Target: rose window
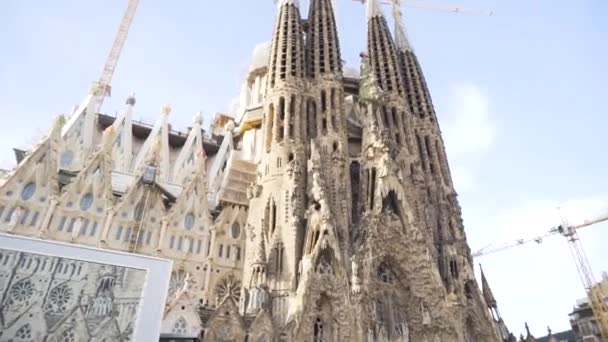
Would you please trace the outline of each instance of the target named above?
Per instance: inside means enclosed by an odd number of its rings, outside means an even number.
[[[33,287],[29,279],[27,279],[16,284],[11,288],[10,293],[10,297],[13,303],[20,303],[28,300],[32,297],[33,293]]]
[[[189,273],[184,271],[177,271],[172,273],[170,280],[168,293],[170,298],[172,298],[176,295],[183,290],[187,290],[190,286],[192,282],[191,277]]]
[[[232,299],[236,303],[238,303],[241,295],[241,285],[240,281],[236,279],[233,275],[229,275],[229,276],[225,278],[219,283],[216,291],[217,295],[218,301],[220,301],[228,297]]]
[[[68,286],[64,284],[57,287],[52,290],[49,296],[49,299],[47,303],[47,311],[58,313],[62,313],[68,310],[67,305],[72,297],[72,290]]]

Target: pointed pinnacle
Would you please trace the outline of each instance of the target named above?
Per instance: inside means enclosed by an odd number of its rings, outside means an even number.
[[[378,0],[367,0],[367,10],[366,8],[367,15],[367,19],[368,21],[374,17],[379,16],[383,17],[384,15],[380,6],[380,4]]]

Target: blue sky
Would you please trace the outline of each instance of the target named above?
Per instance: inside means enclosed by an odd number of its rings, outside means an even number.
[[[604,132],[608,124],[605,97],[608,92],[608,44],[608,2],[601,0],[574,1],[570,0],[441,0],[447,4],[495,10],[494,17],[407,7],[405,13],[410,36],[430,86],[444,136],[471,246],[474,251],[486,245],[541,233],[559,221],[558,205],[566,218],[576,222],[608,211],[608,183],[605,179],[607,137]],[[236,95],[254,45],[270,39],[275,12],[272,0],[194,1],[142,0],[113,81],[113,97],[104,103],[104,112],[113,113],[120,110],[128,93],[136,92],[135,118],[155,122],[164,103],[173,104],[171,122],[175,128],[186,127],[196,112],[202,109],[208,123],[215,112],[226,110]],[[4,125],[0,126],[0,166],[11,166],[12,147],[26,145],[48,129],[54,115],[67,112],[86,95],[90,82],[98,78],[126,3],[118,0],[5,0],[0,15],[0,116]],[[480,258],[508,326],[516,333],[523,331],[523,321],[528,321],[536,337],[545,334],[547,324],[555,331],[569,328],[568,315],[576,299],[585,296],[565,240],[556,236],[541,245],[521,247]],[[351,0],[337,0],[343,59],[357,68],[359,52],[365,48],[365,7]],[[596,276],[608,268],[608,224],[597,224],[580,233]],[[306,15],[308,1],[302,1],[302,13]]]

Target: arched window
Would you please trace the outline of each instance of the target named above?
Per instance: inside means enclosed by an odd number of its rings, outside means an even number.
[[[21,193],[21,196],[22,200],[26,201],[32,198],[34,195],[36,191],[36,184],[33,182],[29,182],[31,183],[26,184],[23,189]]]
[[[284,269],[284,247],[282,243],[277,243],[277,245],[273,248],[274,260],[274,268],[277,274],[282,274]]]
[[[309,99],[307,108],[308,110],[308,117],[307,134],[309,138],[316,138],[317,134],[317,115],[316,110],[317,112],[316,105],[314,99]]]
[[[376,180],[376,169],[372,168],[370,172],[368,174],[369,178],[368,185],[369,183],[368,197],[369,209],[373,211],[374,205],[375,192]]]
[[[392,106],[391,111],[392,116],[393,124],[396,128],[398,126],[397,111],[395,107],[393,107]]]
[[[277,207],[274,201],[275,200],[272,200],[271,205],[270,229],[270,233],[273,234],[276,228],[277,222]]]
[[[241,227],[239,223],[235,221],[232,225],[231,228],[231,235],[233,239],[237,239],[240,237],[241,231]]]
[[[295,121],[298,116],[297,117],[296,108],[296,96],[292,94],[290,101],[289,123],[289,126],[288,124],[289,130],[288,134],[289,138],[294,138],[295,130]]]
[[[385,283],[392,283],[394,280],[394,275],[390,267],[386,262],[382,262],[378,267],[377,271],[377,275],[379,280]]]
[[[322,90],[321,93],[321,112],[324,113],[326,112],[327,108],[327,96],[325,90]]]
[[[425,156],[423,152],[422,142],[420,137],[417,132],[416,135],[416,140],[419,156],[423,169],[426,170]]]
[[[324,327],[323,322],[320,317],[317,317],[314,323],[313,340],[315,342],[325,342],[324,335]]]
[[[278,128],[278,133],[276,141],[280,143],[283,139],[284,135],[285,112],[285,98],[280,96],[278,110],[277,112],[278,116],[277,120]]]
[[[389,119],[387,110],[386,106],[382,106],[382,117],[385,130],[386,129],[390,128]]]
[[[186,230],[192,230],[195,220],[194,214],[190,212],[191,213],[186,214],[184,221],[184,226]]]
[[[458,279],[459,275],[458,264],[456,260],[455,259],[451,259],[449,263],[450,267],[450,272],[453,278]]]
[[[274,105],[271,103],[269,107],[266,119],[266,137],[265,142],[267,152],[270,149],[272,141],[273,132],[274,126],[273,128],[274,120]]]
[[[90,193],[86,193],[81,199],[80,203],[80,207],[82,211],[87,211],[92,205],[93,201],[93,197],[92,193],[88,192]]]

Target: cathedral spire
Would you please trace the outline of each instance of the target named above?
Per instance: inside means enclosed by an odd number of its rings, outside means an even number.
[[[342,73],[342,66],[338,36],[334,8],[331,0],[312,0],[310,4],[308,23],[308,31],[306,51],[308,62],[308,75],[312,78],[326,74],[330,74],[336,76],[341,77]]]
[[[162,181],[167,181],[169,176],[169,164],[170,160],[169,147],[169,129],[168,118],[171,111],[171,106],[167,104],[163,106],[161,116],[155,125],[141,148],[132,168],[133,172],[139,174],[147,166],[151,159],[158,161],[159,177]]]
[[[294,5],[294,6],[299,8],[299,0],[275,0],[276,3],[279,8],[285,4]]]
[[[119,114],[112,125],[113,129],[116,133],[116,137],[114,142],[112,154],[113,154],[114,168],[118,171],[123,172],[127,172],[131,164],[132,160],[132,115],[136,102],[135,95],[132,93],[127,97],[124,110]]]
[[[395,42],[398,49],[402,51],[411,51],[413,50],[410,43],[404,22],[401,7],[401,0],[393,0],[392,4],[392,8],[395,27]]]
[[[379,0],[368,0],[367,2],[367,6],[366,10],[367,18],[368,21],[377,16],[381,16],[383,17],[384,15],[380,6]]]
[[[481,264],[480,263],[480,268],[482,283],[482,290],[484,298],[489,308],[496,308],[497,306],[497,302],[492,292],[488,282],[483,271]]]
[[[299,1],[295,0],[280,0],[278,3],[278,16],[276,21],[272,43],[269,68],[270,72],[269,83],[268,85],[270,89],[274,88],[283,83],[291,83],[304,77],[304,47],[300,12],[299,9]]]
[[[203,120],[201,112],[198,112],[194,117],[192,126],[182,149],[175,162],[172,177],[173,182],[180,184],[191,174],[193,169],[197,167],[197,163],[199,159],[204,158],[204,154],[202,132],[202,126]]]
[[[398,96],[403,96],[403,79],[399,67],[396,48],[385,17],[380,7],[378,0],[369,0],[367,9],[368,33],[367,46],[371,64],[379,81],[379,85],[385,92],[394,94]]]

